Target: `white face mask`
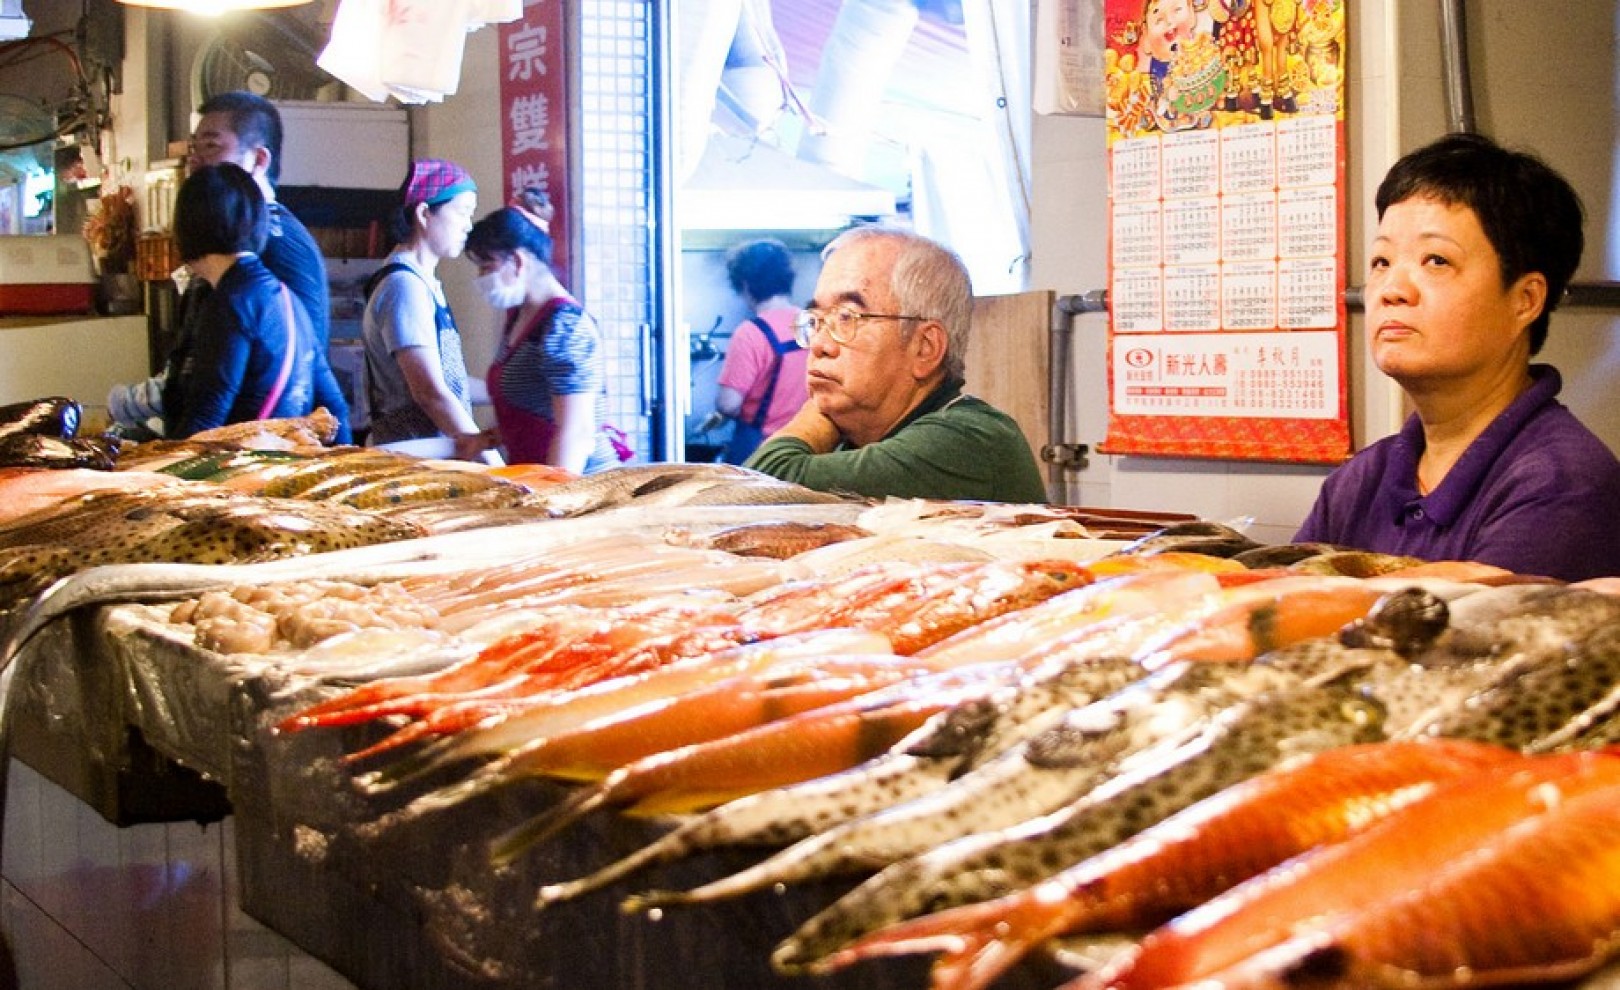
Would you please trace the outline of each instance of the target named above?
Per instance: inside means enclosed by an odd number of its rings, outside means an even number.
[[[506,309],[521,305],[525,298],[525,290],[523,284],[515,282],[508,284],[500,281],[500,271],[494,271],[475,277],[474,284],[492,306],[498,309]]]

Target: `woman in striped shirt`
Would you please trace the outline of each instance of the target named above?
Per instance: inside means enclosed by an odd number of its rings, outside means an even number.
[[[551,269],[553,244],[548,229],[551,204],[543,192],[531,189],[474,224],[464,252],[478,267],[477,285],[492,305],[505,311],[503,330],[486,379],[501,442],[509,463],[545,463],[577,473],[589,473],[618,463],[603,426],[606,398],[601,335],[593,318],[572,298]]]

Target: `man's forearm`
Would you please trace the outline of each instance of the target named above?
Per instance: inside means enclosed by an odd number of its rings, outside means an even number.
[[[835,425],[820,412],[813,399],[807,401],[793,417],[773,436],[790,436],[805,441],[814,453],[827,453],[836,448],[842,436]]]

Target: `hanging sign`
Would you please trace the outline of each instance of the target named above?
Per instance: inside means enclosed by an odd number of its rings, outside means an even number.
[[[549,227],[554,246],[553,270],[568,285],[569,210],[567,140],[569,120],[568,67],[565,48],[566,28],[563,0],[525,0],[522,18],[499,27],[500,77],[499,87],[502,145],[503,203],[528,186],[545,190],[555,209]]]
[[[1102,452],[1337,464],[1351,453],[1346,371],[1345,252],[1344,0],[1107,0],[1106,109],[1109,170],[1109,425]]]

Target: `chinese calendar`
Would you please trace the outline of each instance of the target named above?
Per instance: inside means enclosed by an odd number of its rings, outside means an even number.
[[[499,27],[499,42],[502,67],[500,82],[502,153],[504,184],[498,206],[529,186],[545,189],[555,208],[550,231],[554,244],[554,270],[567,285],[569,230],[567,145],[568,119],[567,72],[564,45],[566,33],[562,0],[526,0],[522,19]]]
[[[1343,88],[1345,0],[1106,0],[1109,169],[1110,426],[1103,451],[1333,463],[1349,454],[1345,343],[1344,159]]]

